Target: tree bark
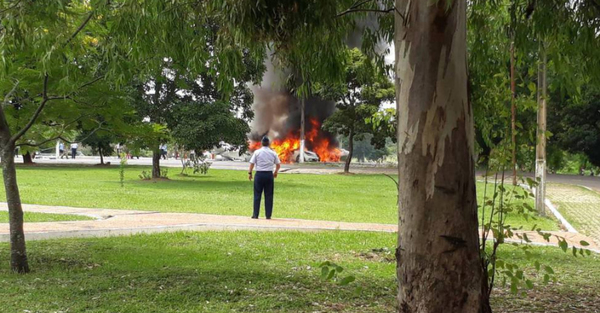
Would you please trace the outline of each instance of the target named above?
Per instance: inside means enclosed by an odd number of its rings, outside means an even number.
[[[546,119],[547,84],[546,77],[547,56],[543,42],[540,45],[540,61],[538,65],[538,89],[537,94],[538,98],[537,127],[536,163],[535,172],[535,177],[538,184],[535,190],[535,207],[541,216],[545,216],[545,193],[546,171]]]
[[[160,149],[155,149],[153,150],[152,161],[152,178],[156,179],[161,177],[160,172],[160,160],[161,156]]]
[[[100,164],[103,165],[104,165],[103,154],[102,150],[100,147],[98,150],[100,158],[100,162],[101,160]]]
[[[349,134],[349,146],[348,153],[349,151],[347,158],[345,162],[344,169],[344,173],[349,173],[349,170],[351,162],[353,155],[353,146],[354,136],[354,132],[351,130]]]
[[[3,144],[2,158],[1,160],[3,172],[3,177],[6,195],[6,201],[8,206],[9,212],[10,242],[11,248],[11,257],[10,264],[12,271],[19,273],[26,273],[30,271],[28,263],[23,225],[23,214],[20,195],[17,182],[15,162],[14,163],[15,149],[14,144]]]
[[[516,93],[515,70],[515,64],[514,43],[514,39],[511,43],[510,52],[510,63],[511,97],[511,136],[512,154],[512,158],[513,180],[512,182],[516,187],[517,183],[516,157],[516,146],[517,148],[516,139]]]
[[[484,292],[483,267],[480,259],[474,165],[474,134],[471,108],[467,95],[466,32],[466,0],[415,1],[396,0],[395,48],[396,52],[396,89],[399,120],[398,127],[399,191],[399,224],[397,256],[398,298],[398,312],[425,313],[452,312],[471,313],[490,312],[488,294]]]
[[[23,159],[23,163],[28,165],[32,165],[34,163],[33,160],[31,153],[29,151],[24,154],[22,154]]]

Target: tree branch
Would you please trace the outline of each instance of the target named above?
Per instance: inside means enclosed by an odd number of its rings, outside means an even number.
[[[9,101],[11,96],[13,95],[16,90],[19,84],[19,83],[18,79],[15,84],[14,84],[12,89],[5,95],[4,100],[2,104],[4,105],[8,104]]]
[[[56,100],[61,100],[68,99],[71,95],[67,95],[59,97],[48,97],[48,81],[49,77],[47,72],[44,75],[44,79],[42,96],[42,100],[38,107],[24,128],[23,128],[13,136],[9,140],[10,143],[15,144],[34,124],[44,108],[49,101]],[[85,27],[89,22],[93,16],[95,12],[91,11],[87,17],[65,43],[64,46],[67,46]],[[77,90],[84,88],[102,79],[102,77],[99,77],[79,87]]]
[[[26,146],[33,147],[38,147],[52,141],[59,139],[64,139],[62,136],[62,132],[61,135],[48,139],[38,143],[25,143],[15,144],[16,147]]]
[[[1,10],[0,9],[0,14],[2,14],[10,10],[11,10],[16,7],[20,4],[22,0],[20,0],[18,1],[11,6],[5,9]]]
[[[103,79],[104,77],[105,76],[101,76],[96,78],[91,81],[84,84],[79,87],[78,90],[80,90],[94,84],[95,83]]]
[[[43,97],[42,101],[25,127],[20,130],[20,131],[10,138],[9,142],[13,144],[25,134],[33,125],[41,113],[43,109],[48,101],[47,91],[48,89],[48,76],[47,72],[44,76],[44,80],[42,97]]]
[[[64,46],[66,46],[77,36],[79,32],[81,32],[91,19],[93,16],[95,12],[93,11],[91,12],[90,12],[88,16],[82,23],[75,32],[71,35],[67,41],[66,41]]]
[[[345,15],[348,14],[356,12],[364,12],[383,13],[390,13],[390,12],[395,10],[395,8],[383,9],[361,9],[358,8],[354,9],[349,9],[336,15],[335,17],[340,17]],[[405,17],[396,10],[398,14],[400,14],[403,18]]]
[[[357,9],[358,8],[364,4],[368,3],[366,2],[374,1],[372,0],[365,0],[361,2],[356,2],[345,11],[335,16],[338,17],[347,14],[351,10]]]

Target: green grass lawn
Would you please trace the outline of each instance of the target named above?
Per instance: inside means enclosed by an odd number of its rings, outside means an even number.
[[[85,216],[78,215],[56,214],[37,213],[31,212],[24,212],[24,219],[25,223],[32,222],[44,222],[67,221],[92,220],[93,218]],[[0,211],[0,223],[6,223],[9,221],[8,216],[8,212]]]
[[[146,167],[127,167],[125,174],[126,183],[123,189],[119,183],[119,169],[115,167],[61,167],[38,166],[34,167],[19,167],[17,171],[23,203],[80,207],[122,209],[151,210],[167,212],[190,212],[216,214],[250,216],[252,208],[252,183],[247,180],[246,171],[211,170],[207,176],[178,177],[179,169],[170,169],[170,180],[156,182],[140,180],[138,176],[142,170],[150,170]],[[274,215],[278,217],[320,220],[385,223],[397,224],[396,187],[393,181],[382,175],[337,175],[281,174],[276,182]],[[535,221],[526,221],[518,216],[511,216],[508,222],[513,225],[529,228],[536,224],[545,230],[557,229],[556,223],[548,218]],[[4,199],[4,194],[0,192],[0,200]],[[478,189],[483,190],[482,184],[478,184]],[[481,199],[483,193],[479,192]]]
[[[29,242],[29,257],[33,272],[24,276],[9,273],[8,262],[0,262],[0,304],[3,312],[212,312],[393,312],[396,292],[394,250],[396,239],[395,234],[350,232],[263,232],[240,231],[236,232],[188,232],[93,239],[67,239]],[[541,278],[532,277],[537,286],[524,297],[507,294],[503,288],[498,289],[493,300],[495,312],[593,312],[594,305],[600,305],[596,290],[600,287],[600,261],[597,255],[576,258],[555,248],[536,248],[532,250],[533,258],[527,258],[521,250],[507,245],[500,257],[507,258],[523,267],[531,269],[536,258],[543,258],[547,262],[552,262],[559,284],[541,285]],[[336,262],[345,268],[343,273],[356,276],[356,281],[348,286],[341,286],[321,280],[318,265],[325,260]],[[0,243],[0,260],[8,260],[8,244]]]

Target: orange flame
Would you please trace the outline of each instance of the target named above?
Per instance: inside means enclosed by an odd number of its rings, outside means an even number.
[[[318,155],[321,162],[339,162],[341,155],[341,151],[331,143],[329,139],[321,129],[321,124],[315,119],[309,119],[309,129],[305,134],[305,151],[311,150]],[[299,130],[290,131],[285,138],[272,140],[271,147],[278,155],[282,163],[290,163],[298,161],[295,158],[294,153],[300,149],[300,139]],[[249,143],[249,150],[254,151],[261,148],[261,142],[251,141]]]

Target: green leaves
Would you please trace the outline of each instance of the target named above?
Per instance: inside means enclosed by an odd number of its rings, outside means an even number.
[[[321,269],[321,279],[328,281],[332,281],[336,282],[341,286],[345,286],[355,281],[355,277],[353,275],[349,275],[342,278],[340,278],[340,274],[344,271],[344,268],[336,264],[329,261],[325,261],[319,266]]]
[[[341,280],[339,284],[342,286],[345,286],[355,281],[355,277],[353,276],[346,276]]]

